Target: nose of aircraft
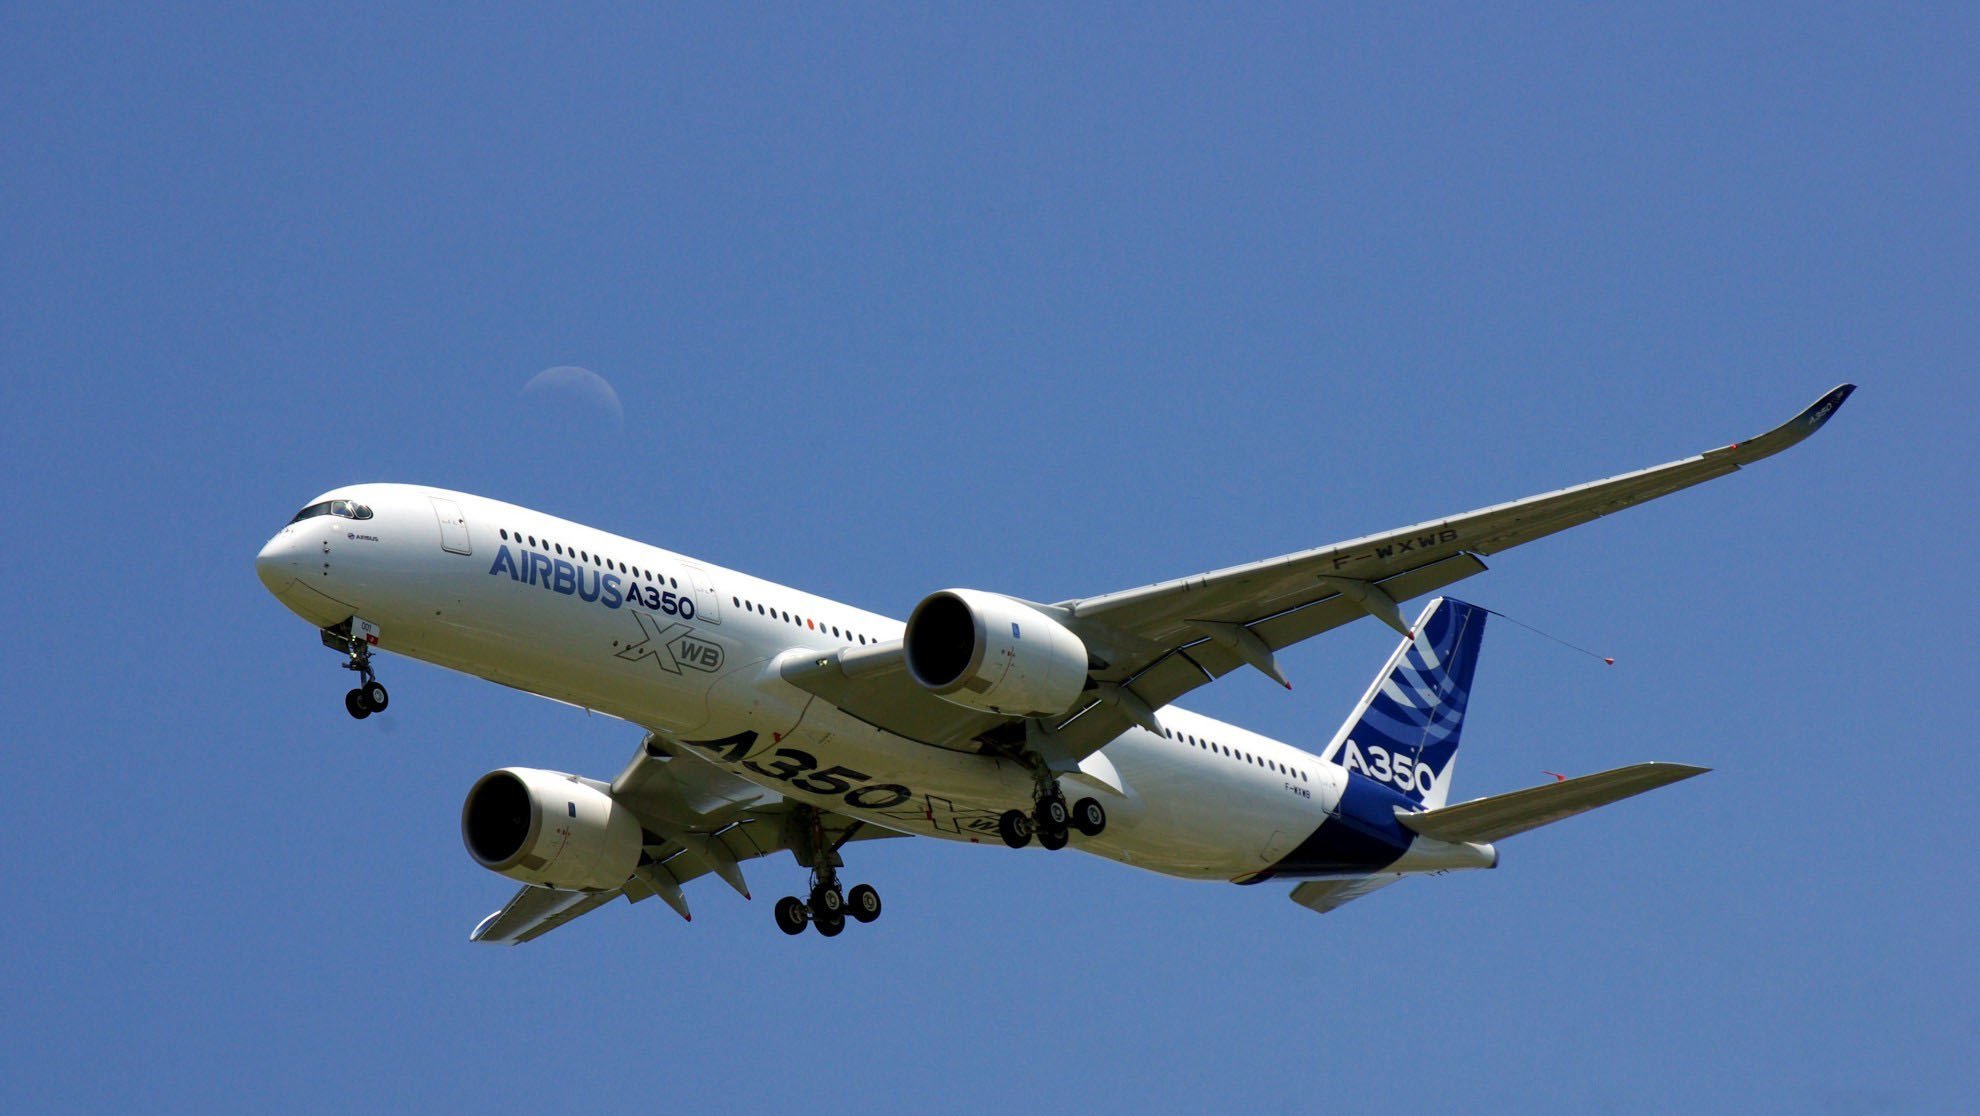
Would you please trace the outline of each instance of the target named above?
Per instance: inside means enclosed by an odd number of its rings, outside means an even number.
[[[256,570],[258,577],[268,590],[279,598],[284,590],[299,576],[301,565],[299,552],[291,532],[285,531],[270,539],[257,555]]]

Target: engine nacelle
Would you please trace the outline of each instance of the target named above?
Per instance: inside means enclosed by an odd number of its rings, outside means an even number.
[[[1001,595],[966,589],[951,589],[932,594],[917,605],[907,623],[904,641],[907,670],[917,683],[950,702],[972,708],[1012,715],[1056,715],[1070,710],[1084,689],[1088,672],[1088,652],[1078,636],[1040,610]]]
[[[462,810],[462,834],[467,849],[481,866],[522,882],[573,890],[611,889],[623,885],[638,865],[644,841],[641,823],[606,793],[565,773],[514,767],[495,770],[478,780],[468,794]]]

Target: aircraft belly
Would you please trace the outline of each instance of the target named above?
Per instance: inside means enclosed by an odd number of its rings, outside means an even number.
[[[1005,810],[1030,807],[1032,775],[1016,761],[926,745],[888,733],[784,682],[742,623],[729,632],[626,605],[616,608],[502,577],[466,579],[450,567],[441,585],[431,575],[415,594],[418,604],[393,600],[380,617],[386,648],[666,732],[730,771],[790,798],[900,832],[1001,847],[996,822]],[[1095,796],[1109,812],[1108,828],[1098,839],[1075,835],[1071,848],[1173,876],[1203,879],[1242,879],[1267,869],[1305,841],[1325,814],[1263,771],[1226,768],[1136,728],[1099,752],[1114,770],[1064,776],[1069,797]]]
[[[1032,775],[1013,760],[936,748],[887,733],[785,684],[765,664],[730,679],[716,689],[716,710],[702,732],[687,734],[683,742],[743,778],[811,805],[913,835],[1002,847],[996,823],[1003,810],[1029,807]],[[1229,880],[1261,872],[1313,830],[1325,812],[1269,782],[1262,773],[1225,771],[1165,748],[1162,740],[1134,741],[1131,733],[1104,750],[1118,772],[1121,791],[1083,773],[1062,779],[1070,798],[1091,794],[1109,811],[1108,829],[1097,839],[1076,835],[1070,848],[1182,878]]]

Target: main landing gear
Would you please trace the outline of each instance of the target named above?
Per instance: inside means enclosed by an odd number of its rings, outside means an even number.
[[[1005,843],[1013,849],[1026,847],[1035,834],[1041,846],[1049,850],[1063,849],[1069,843],[1071,830],[1076,829],[1087,837],[1097,837],[1106,829],[1106,811],[1096,799],[1085,796],[1068,808],[1062,788],[1041,762],[1033,766],[1037,786],[1034,809],[1028,814],[1018,809],[1007,810],[999,817],[998,830]]]
[[[876,889],[866,884],[855,885],[849,892],[841,892],[834,870],[828,869],[822,873],[814,871],[808,902],[788,895],[775,904],[773,912],[778,927],[789,935],[801,934],[808,925],[814,926],[821,935],[832,938],[844,930],[848,916],[862,923],[870,923],[880,916],[882,905]]]
[[[377,681],[371,667],[371,639],[375,638],[377,630],[375,626],[354,617],[334,627],[323,629],[322,636],[324,644],[347,655],[343,668],[359,673],[359,685],[346,693],[344,703],[347,712],[354,718],[360,720],[386,709],[389,702],[389,695],[385,687]]]
[[[861,923],[871,923],[879,917],[883,905],[875,888],[864,883],[842,892],[836,870],[844,865],[837,851],[861,827],[857,822],[835,840],[829,839],[823,828],[823,815],[812,807],[799,807],[792,815],[791,849],[800,864],[811,868],[808,901],[789,895],[776,902],[772,911],[778,927],[788,935],[800,935],[808,925],[814,926],[821,935],[832,938],[844,930],[848,916]]]

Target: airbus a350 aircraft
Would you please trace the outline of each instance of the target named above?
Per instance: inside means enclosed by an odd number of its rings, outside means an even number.
[[[1843,384],[1773,432],[1665,465],[1347,542],[1119,592],[1047,604],[966,588],[928,594],[904,623],[512,504],[418,485],[362,484],[333,490],[307,505],[260,551],[256,571],[271,594],[316,627],[360,680],[344,701],[357,719],[384,712],[389,696],[374,674],[374,649],[390,650],[625,720],[647,730],[633,760],[610,782],[536,768],[504,767],[477,780],[462,807],[463,841],[477,862],[525,886],[471,933],[476,942],[525,942],[613,900],[658,897],[689,918],[683,884],[711,872],[747,898],[741,862],[786,849],[810,875],[809,891],[774,904],[780,929],[834,935],[881,912],[876,890],[839,884],[848,842],[905,835],[1082,850],[1172,876],[1249,884],[1290,879],[1294,901],[1323,913],[1411,874],[1496,866],[1494,841],[1703,772],[1705,768],[1650,762],[1453,805],[1448,803],[1454,760],[1487,611],[1451,598],[1434,599],[1411,624],[1398,605],[1483,571],[1486,556],[1725,474],[1794,445],[1821,427],[1854,389]],[[1397,629],[1403,639],[1329,744],[1316,755],[1169,704],[1242,665],[1286,684],[1274,651],[1366,615]]]

